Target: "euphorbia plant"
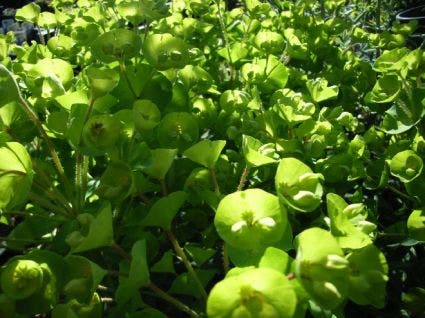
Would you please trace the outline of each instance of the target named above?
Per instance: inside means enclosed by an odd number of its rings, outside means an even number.
[[[385,292],[388,281],[390,302],[405,300],[407,310],[414,308],[408,300],[421,295],[419,285],[406,263],[420,254],[424,239],[423,206],[425,141],[423,137],[424,95],[422,84],[423,49],[405,49],[402,41],[414,27],[394,27],[394,33],[372,34],[361,28],[359,11],[344,8],[344,1],[243,1],[242,6],[227,10],[225,1],[165,0],[76,1],[53,0],[51,12],[43,12],[33,3],[17,11],[17,19],[56,30],[41,42],[15,46],[11,33],[0,38],[0,219],[9,232],[0,239],[10,257],[2,261],[0,277],[0,316],[11,317],[38,315],[57,317],[265,317],[342,316],[360,312],[377,317],[387,309]],[[394,287],[399,267],[404,270],[400,284]],[[356,48],[367,48],[380,56],[371,63],[375,56]],[[394,251],[394,247],[405,252],[402,258]]]

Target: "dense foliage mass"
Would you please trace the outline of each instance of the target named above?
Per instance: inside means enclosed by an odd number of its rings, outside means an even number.
[[[425,211],[425,142],[424,137],[425,93],[424,78],[425,54],[422,48],[407,48],[406,41],[418,23],[394,24],[390,30],[383,27],[387,17],[381,9],[361,1],[245,1],[230,10],[224,1],[186,0],[77,0],[52,0],[50,11],[43,11],[33,2],[16,11],[16,20],[30,22],[51,32],[37,43],[15,46],[12,32],[0,37],[0,204],[3,250],[0,277],[0,316],[22,318],[37,315],[56,318],[139,317],[385,317],[423,317],[425,300]]]

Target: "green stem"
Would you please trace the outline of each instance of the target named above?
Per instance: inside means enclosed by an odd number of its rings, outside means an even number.
[[[243,188],[246,182],[247,178],[249,174],[249,169],[247,165],[246,165],[244,169],[240,178],[239,185],[238,183],[237,191],[242,191]]]
[[[226,242],[224,242],[223,247],[223,262],[224,274],[226,275],[230,268],[230,264],[228,252],[228,246]]]
[[[218,182],[216,173],[215,168],[210,168],[209,171],[210,169],[211,178],[213,182],[215,194],[219,196],[220,194],[220,188]]]
[[[36,214],[28,212],[18,211],[12,211],[7,214],[14,215],[16,215],[28,217],[35,217],[45,219],[51,221],[63,222],[64,220],[63,218],[51,216],[52,215],[46,215]]]
[[[135,91],[134,90],[130,80],[129,81],[128,75],[126,69],[125,63],[124,61],[120,61],[119,66],[120,66],[120,70],[122,74],[124,77],[125,81],[126,81],[129,88],[134,98],[137,99],[138,97]]]
[[[38,181],[37,180],[33,180],[33,184],[40,189],[40,190],[45,192],[49,197],[51,199],[55,201],[71,214],[73,213],[72,209],[73,208],[69,206],[69,202],[65,199],[59,191],[54,191],[56,190],[55,188],[51,189],[45,186]]]
[[[44,45],[46,44],[44,38],[43,34],[42,36],[41,28],[37,25],[36,26],[38,32],[39,38],[41,44]],[[48,31],[47,32],[48,34]]]
[[[39,196],[35,193],[34,192],[30,192],[28,196],[29,199],[33,201],[33,202],[50,211],[51,212],[55,212],[59,214],[61,214],[69,218],[70,216],[69,212],[62,208],[62,207],[52,203],[44,198]]]
[[[113,243],[112,241],[111,247],[121,256],[126,259],[131,260],[131,255],[126,252],[123,248],[114,241]]]
[[[32,239],[28,239],[12,238],[0,236],[0,241],[10,242],[14,242],[31,243],[38,244],[48,242],[51,240],[46,238],[37,240]]]
[[[60,178],[64,185],[67,194],[69,198],[72,198],[72,194],[71,185],[65,173],[64,169],[54,146],[43,127],[37,115],[23,97],[19,93],[20,104],[25,112],[29,118],[33,123],[35,125],[46,144]]]
[[[168,191],[167,186],[165,181],[166,180],[162,178],[160,179],[159,179],[162,191],[163,196],[167,196],[168,195]]]
[[[33,181],[35,185],[50,195],[51,198],[62,204],[62,206],[66,209],[71,213],[73,213],[72,209],[72,205],[63,195],[57,188],[52,185],[52,181],[51,180],[44,171],[44,170],[38,167],[38,163],[34,160],[32,161],[33,167],[36,173],[41,179],[40,181],[34,178]]]
[[[417,203],[417,200],[414,198],[404,193],[393,186],[389,185],[387,185],[387,189],[388,189],[401,197],[407,200],[412,202]]]
[[[220,26],[222,33],[224,44],[226,48],[228,54],[229,62],[230,76],[233,81],[235,76],[234,68],[234,64],[231,56],[231,52],[229,40],[226,28],[224,21],[223,15],[221,11],[220,0],[216,1],[214,2],[216,2],[218,9],[218,17]]]
[[[175,251],[178,257],[180,257],[183,263],[187,270],[194,280],[197,286],[199,291],[204,299],[207,299],[208,296],[199,278],[188,259],[184,251],[177,240],[177,239],[174,235],[170,230],[166,230],[166,233],[169,239],[172,244]]]
[[[185,312],[191,316],[189,317],[201,317],[199,314],[177,299],[167,293],[151,282],[148,286],[154,293],[157,296],[172,304],[177,308],[184,312]]]

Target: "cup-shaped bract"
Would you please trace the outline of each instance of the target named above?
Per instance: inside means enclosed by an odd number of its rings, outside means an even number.
[[[418,241],[425,241],[425,211],[421,209],[420,210],[416,210],[412,211],[412,212],[408,218],[407,222],[407,226],[409,235],[409,237],[414,239]]]
[[[227,90],[222,93],[222,94],[220,98],[220,107],[227,112],[230,112],[237,111],[237,112],[245,110],[250,100],[250,95],[246,92],[239,90]]]
[[[421,173],[423,168],[423,160],[412,150],[405,150],[396,154],[391,160],[389,165],[391,174],[399,178],[403,182],[408,182],[413,180],[418,177]]]
[[[150,130],[157,126],[159,124],[161,117],[161,113],[159,109],[156,104],[149,100],[144,99],[140,100],[136,100],[133,104],[134,120],[136,127],[139,131]]]
[[[300,233],[295,239],[297,248],[296,267],[295,266],[296,277],[299,277],[302,285],[317,304],[327,309],[332,309],[337,307],[345,298],[347,291],[348,283],[349,263],[344,257],[344,253],[333,236],[328,231],[318,228],[310,228]]]
[[[108,200],[124,200],[128,195],[131,188],[132,182],[132,173],[129,167],[125,163],[121,162],[111,162],[106,169],[102,175],[100,179],[100,183],[98,188],[95,192],[102,198]]]
[[[320,205],[323,192],[321,181],[323,178],[322,174],[313,173],[309,166],[308,166],[296,158],[283,158],[280,162],[277,171],[275,179],[276,190],[280,199],[286,204],[297,211],[306,212],[310,212],[316,209]]]
[[[284,37],[280,34],[276,32],[272,31],[262,31],[258,32],[254,39],[256,47],[261,50],[263,50],[269,53],[276,54],[281,54],[283,51],[285,45],[285,41]]]
[[[128,59],[137,55],[138,55],[141,47],[141,38],[134,32],[130,30],[124,29],[116,29],[109,31],[102,34],[93,42],[93,52],[96,57],[105,62],[120,61],[124,59]]]
[[[12,208],[24,202],[31,187],[33,175],[31,158],[24,146],[16,142],[7,142],[0,146],[0,208]]]
[[[295,313],[297,298],[291,284],[284,274],[270,268],[253,268],[234,275],[229,276],[215,285],[209,295],[207,303],[207,315],[211,318],[236,317],[249,317],[286,318],[293,317]]]
[[[107,94],[111,91],[118,85],[120,78],[119,74],[115,71],[111,69],[102,69],[94,67],[87,67],[84,72],[87,79],[88,85],[92,93],[94,98],[98,98]]]
[[[101,151],[105,151],[109,149],[115,145],[119,138],[122,127],[121,122],[112,115],[106,114],[101,115],[96,115],[91,117],[84,125],[82,134],[84,145],[89,148]]]
[[[183,151],[189,147],[197,142],[199,137],[199,126],[195,118],[191,114],[184,112],[171,112],[164,116],[157,128],[157,135],[159,143],[164,147],[169,148],[176,148],[180,151]]]
[[[350,266],[348,297],[357,304],[364,305],[370,304],[378,308],[382,308],[385,304],[386,288],[386,283],[388,280],[388,267],[386,259],[384,255],[377,247],[371,244],[361,249],[355,250],[347,256]]]
[[[144,41],[142,49],[145,58],[152,66],[159,70],[166,70],[172,68],[183,68],[189,61],[189,52],[186,43],[182,40],[168,33],[162,34],[154,34],[148,35]]]
[[[10,262],[2,269],[0,281],[2,290],[8,298],[16,300],[26,298],[34,294],[42,287],[43,281],[43,271],[39,264],[31,260],[14,260]]]
[[[287,225],[287,218],[286,209],[280,205],[277,197],[261,189],[247,189],[249,190],[235,192],[224,197],[219,203],[215,217],[214,223],[218,233],[223,240],[234,247],[250,250],[258,250],[278,241],[281,239]]]

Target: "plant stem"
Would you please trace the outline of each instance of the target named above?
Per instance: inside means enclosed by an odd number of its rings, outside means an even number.
[[[61,214],[69,218],[70,214],[64,209],[60,206],[54,204],[44,198],[39,196],[35,193],[34,192],[30,192],[28,196],[29,199],[33,201],[33,202],[50,211],[51,212],[55,212],[59,214]]]
[[[170,230],[165,231],[169,239],[172,244],[177,256],[179,256],[183,262],[184,265],[194,280],[201,294],[204,299],[207,299],[208,296],[199,278],[194,270],[185,253],[174,235]]]
[[[23,107],[23,109],[29,118],[31,120],[38,130],[46,144],[60,178],[64,185],[67,195],[72,199],[72,194],[71,185],[65,173],[64,169],[57,153],[52,142],[51,141],[43,127],[37,115],[23,97],[19,94],[20,103]]]
[[[12,238],[0,236],[0,241],[10,242],[14,242],[31,243],[38,244],[48,242],[51,240],[46,238],[37,240],[32,239],[28,239]]]
[[[134,90],[130,80],[129,81],[128,75],[126,69],[125,63],[124,61],[120,61],[119,66],[120,66],[120,70],[122,74],[124,77],[125,81],[126,81],[129,88],[134,98],[137,99],[138,97],[135,91]]]
[[[36,26],[38,32],[39,38],[41,44],[44,45],[46,44],[44,38],[43,34],[42,36],[41,28],[37,25]],[[48,29],[47,32],[48,34]]]
[[[72,214],[73,213],[72,209],[69,205],[69,203],[57,189],[53,187],[51,188],[43,184],[39,181],[35,179],[33,179],[33,184],[41,190],[48,194],[49,198],[55,201],[59,204],[70,213]]]
[[[230,268],[230,265],[228,253],[228,246],[226,242],[224,242],[223,247],[223,262],[224,274],[226,275]]]
[[[167,196],[168,195],[168,191],[166,183],[164,179],[162,178],[160,179],[159,179],[162,191],[163,196]]]
[[[201,317],[199,314],[177,299],[167,293],[151,282],[148,286],[155,294],[157,296],[163,299],[172,304],[179,309],[184,312],[185,312],[191,316],[189,317]]]
[[[389,185],[387,185],[387,188],[391,191],[403,198],[407,200],[412,202],[417,203],[417,200],[414,198],[404,193],[393,186]]]
[[[111,245],[112,248],[121,256],[126,259],[131,260],[131,255],[126,252],[123,248],[114,241],[113,241]]]
[[[249,169],[247,165],[246,165],[244,169],[240,178],[239,185],[238,183],[237,191],[242,191],[246,182],[247,178],[249,174]]]
[[[210,168],[209,171],[210,169],[211,178],[213,182],[215,194],[219,196],[220,194],[220,188],[218,182],[216,173],[215,168]]]
[[[220,26],[222,33],[224,44],[226,48],[229,60],[228,63],[229,61],[230,76],[232,81],[234,80],[235,74],[233,65],[234,65],[231,55],[231,52],[230,45],[223,16],[221,11],[220,0],[216,1],[214,2],[216,2],[218,9],[218,17]]]

